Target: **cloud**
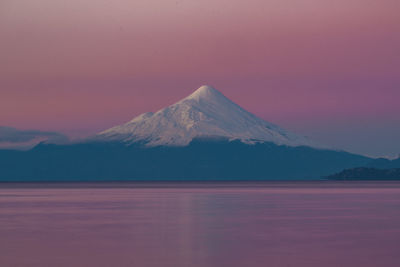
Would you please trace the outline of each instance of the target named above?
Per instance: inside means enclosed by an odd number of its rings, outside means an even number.
[[[0,126],[0,143],[17,144],[23,143],[36,142],[43,142],[43,141],[51,143],[64,143],[68,141],[68,137],[60,133],[35,130],[20,130],[10,127]]]

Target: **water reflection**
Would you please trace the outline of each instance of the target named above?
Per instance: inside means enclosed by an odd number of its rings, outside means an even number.
[[[0,266],[400,266],[400,252],[398,248],[400,241],[400,184],[394,183],[344,184],[326,183],[301,184],[269,183],[241,186],[214,184],[203,185],[149,186],[138,185],[93,188],[81,185],[64,187],[23,188],[10,186],[0,189]]]

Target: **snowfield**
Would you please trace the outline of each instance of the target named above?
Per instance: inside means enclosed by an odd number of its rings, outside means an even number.
[[[113,127],[98,134],[93,139],[100,141],[117,141],[129,144],[137,142],[144,142],[148,146],[187,146],[194,138],[211,137],[222,137],[231,140],[240,140],[245,143],[250,144],[261,142],[271,142],[278,145],[297,146],[308,146],[318,148],[324,148],[306,137],[289,132],[256,116],[237,105],[211,86],[202,86],[190,95],[178,102],[154,113],[150,112],[139,115],[127,123]]]

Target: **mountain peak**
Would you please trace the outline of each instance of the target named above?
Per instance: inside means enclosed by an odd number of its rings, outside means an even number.
[[[203,99],[210,99],[223,96],[220,92],[211,86],[207,85],[203,85],[186,98],[187,99],[194,99],[198,100]]]
[[[194,138],[203,137],[223,137],[232,140],[240,140],[245,143],[268,142],[272,142],[279,145],[296,146],[316,146],[313,142],[305,137],[296,135],[262,119],[245,110],[230,100],[217,90],[210,86],[204,85],[199,88],[187,97],[176,103],[170,106],[153,113],[145,113],[124,124],[113,127],[96,135],[96,140],[111,141],[121,141],[129,144],[137,142],[144,142],[149,146],[169,145],[170,146],[184,146],[189,144]]]

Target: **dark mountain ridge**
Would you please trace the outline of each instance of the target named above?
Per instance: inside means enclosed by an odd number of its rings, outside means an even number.
[[[333,175],[328,176],[327,179],[338,180],[400,180],[400,168],[390,169],[382,169],[362,167],[358,167],[360,168],[347,169]]]
[[[140,143],[135,143],[131,145],[115,142],[109,142],[101,143],[97,142],[68,145],[59,145],[41,144],[28,151],[20,151],[0,150],[0,181],[117,181],[134,180],[138,181],[161,180],[175,181],[184,180],[290,180],[294,179],[301,180],[320,179],[325,176],[353,167],[364,166],[370,162],[370,158],[341,151],[317,149],[304,146],[295,147],[266,143],[246,144],[242,142],[217,139],[194,139],[188,146],[165,146],[147,147]]]

